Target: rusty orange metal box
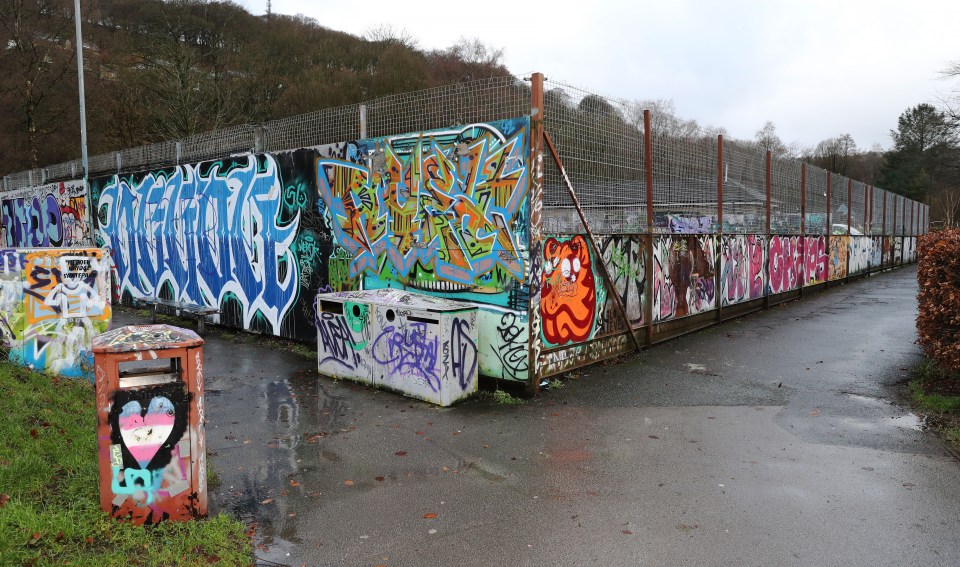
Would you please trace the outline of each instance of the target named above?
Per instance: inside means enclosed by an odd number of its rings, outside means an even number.
[[[100,498],[102,510],[116,518],[140,524],[155,524],[162,521],[180,521],[207,516],[206,457],[204,417],[203,339],[191,331],[166,324],[126,326],[97,336],[93,342],[98,430]]]

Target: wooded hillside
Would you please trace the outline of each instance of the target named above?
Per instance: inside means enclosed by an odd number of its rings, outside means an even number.
[[[418,50],[415,40],[384,26],[371,30],[365,39],[330,29],[310,18],[283,15],[255,16],[232,2],[195,0],[82,0],[82,11],[89,153],[93,154],[167,140],[237,124],[258,122],[443,84],[507,74],[499,52],[470,39],[440,51]],[[0,106],[0,132],[0,172],[7,173],[79,158],[79,118],[72,0],[6,0],[0,4]]]

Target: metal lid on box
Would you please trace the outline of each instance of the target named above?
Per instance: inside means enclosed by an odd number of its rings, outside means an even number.
[[[335,292],[318,294],[318,299],[325,301],[333,301],[342,302],[346,301],[375,303],[382,306],[390,306],[400,309],[404,308],[435,312],[444,312],[467,311],[476,309],[476,304],[469,303],[392,288],[385,288],[381,289]]]
[[[94,337],[93,342],[93,352],[98,353],[117,353],[195,347],[204,344],[204,340],[191,330],[164,324],[153,324],[151,325],[132,325],[118,328]]]

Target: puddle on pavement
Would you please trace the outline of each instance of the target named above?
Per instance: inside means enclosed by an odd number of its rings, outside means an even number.
[[[924,431],[930,427],[929,420],[913,413],[907,413],[902,415],[891,417],[883,421],[897,428],[914,431]],[[849,393],[844,394],[854,400],[876,407],[889,406],[893,409],[898,407],[892,401],[874,397]],[[844,421],[861,429],[872,429],[885,424],[875,421],[860,420],[847,417]]]
[[[912,413],[890,419],[896,427],[917,431],[923,431],[927,429],[929,425],[926,420]]]

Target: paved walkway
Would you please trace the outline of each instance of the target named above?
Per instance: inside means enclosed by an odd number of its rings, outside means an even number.
[[[920,360],[915,341],[916,271],[909,267],[830,290],[663,344],[616,365],[598,366],[519,407],[474,400],[447,410],[316,375],[314,361],[292,353],[271,350],[255,337],[239,333],[234,340],[208,331],[206,357],[209,460],[222,484],[210,494],[212,506],[257,524],[258,559],[292,565],[925,565],[960,565],[960,467],[936,438],[895,401],[898,387]]]

